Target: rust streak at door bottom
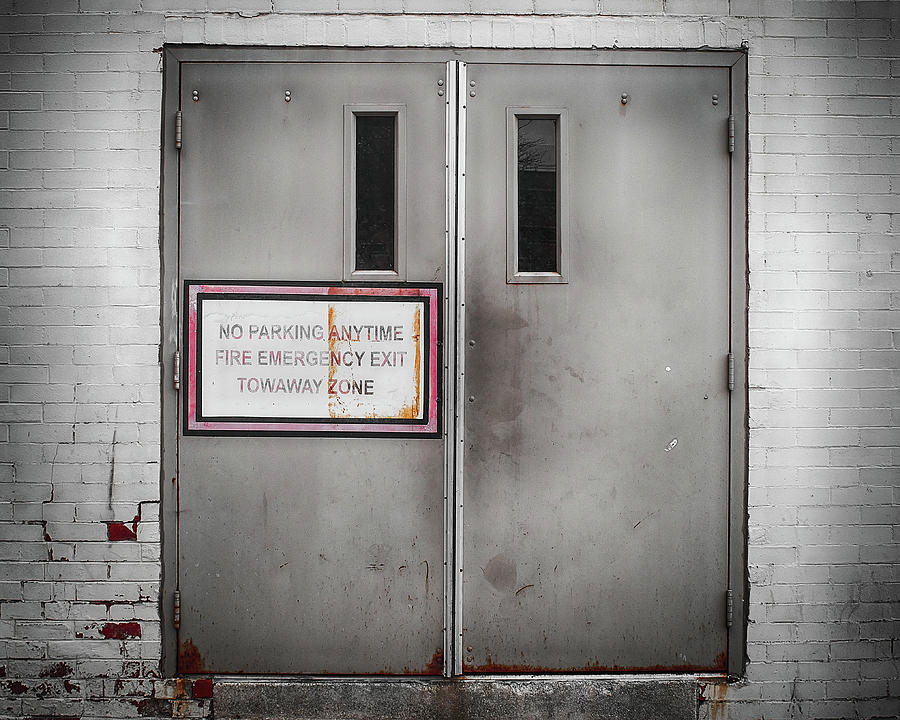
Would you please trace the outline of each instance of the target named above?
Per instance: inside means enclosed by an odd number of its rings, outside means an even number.
[[[688,664],[680,665],[624,666],[613,665],[609,666],[599,664],[561,668],[547,668],[536,665],[494,663],[489,655],[485,663],[478,665],[463,664],[463,673],[506,674],[560,674],[583,673],[638,673],[725,672],[727,663],[727,654],[723,651],[716,656],[713,666],[693,665]]]
[[[182,673],[201,673],[205,672],[205,661],[199,650],[189,637],[179,644],[178,670]]]

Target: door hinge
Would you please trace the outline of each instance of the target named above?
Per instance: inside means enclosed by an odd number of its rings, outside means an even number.
[[[173,625],[176,630],[180,630],[181,620],[181,601],[180,590],[174,590],[173,613]]]
[[[173,357],[173,386],[176,391],[180,391],[180,385],[181,365],[180,352],[176,350]]]
[[[733,591],[729,588],[726,592],[726,627],[731,628],[733,624],[734,606],[734,600]]]
[[[733,153],[735,149],[735,123],[733,115],[729,115],[728,120],[728,150],[729,154]]]
[[[729,352],[727,357],[728,367],[728,389],[730,393],[734,390],[735,380],[735,367],[734,354]]]
[[[180,150],[182,147],[182,136],[183,120],[182,111],[178,110],[175,115],[175,148]]]

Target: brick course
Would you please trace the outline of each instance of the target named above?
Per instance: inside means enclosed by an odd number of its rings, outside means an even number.
[[[439,4],[415,0],[263,0],[227,3],[185,0],[0,0],[0,244],[5,260],[0,276],[3,378],[0,399],[0,716],[114,717],[207,715],[210,707],[208,687],[159,678],[159,205],[160,46],[166,43],[500,47],[747,47],[749,55],[750,443],[748,671],[744,682],[706,687],[700,715],[712,718],[887,718],[900,716],[900,681],[895,657],[900,581],[900,391],[900,252],[898,243],[900,4],[878,0],[451,0]]]

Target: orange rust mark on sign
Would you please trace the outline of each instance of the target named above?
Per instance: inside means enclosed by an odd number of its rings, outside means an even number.
[[[178,663],[180,672],[187,673],[201,673],[205,672],[205,661],[198,649],[191,639],[187,639],[180,644]]]
[[[338,335],[334,330],[334,322],[335,306],[329,303],[327,325],[329,352],[329,358],[332,358],[332,353],[336,352],[338,340]],[[342,402],[336,394],[329,393],[328,402],[329,412],[329,416],[333,418],[342,417],[347,414],[341,406]],[[336,365],[329,361],[328,376],[328,389],[332,388],[335,380],[336,370]]]
[[[421,354],[421,307],[416,307],[414,318],[413,339],[415,343],[415,396],[413,402],[402,407],[399,412],[398,417],[404,419],[416,419],[419,417],[421,398],[420,386],[421,372],[420,368]]]

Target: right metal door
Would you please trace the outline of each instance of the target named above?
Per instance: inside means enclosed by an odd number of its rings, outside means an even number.
[[[728,367],[730,308],[728,105],[729,71],[721,67],[470,64],[466,81],[465,338],[462,642],[464,672],[725,670],[727,644],[725,596],[728,581],[729,417]],[[555,223],[556,261],[556,273],[530,273],[517,237],[526,221],[512,204],[527,191],[521,163],[532,141],[556,174],[556,201],[543,212]],[[522,118],[553,121],[529,139]]]

